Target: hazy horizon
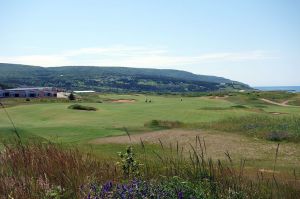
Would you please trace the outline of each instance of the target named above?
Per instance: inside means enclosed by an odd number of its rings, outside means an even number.
[[[184,70],[195,74],[219,76],[249,84],[254,87],[261,86],[296,86],[300,85],[299,73],[300,75],[300,28],[299,17],[300,2],[289,0],[285,1],[257,0],[248,2],[233,0],[221,2],[215,1],[150,1],[130,1],[130,3],[122,1],[60,1],[56,0],[48,1],[29,0],[24,2],[6,1],[0,1],[0,24],[1,28],[0,37],[0,62],[44,66],[82,65],[101,66],[114,66]]]

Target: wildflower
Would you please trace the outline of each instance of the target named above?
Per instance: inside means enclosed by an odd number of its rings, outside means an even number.
[[[183,192],[181,190],[178,194],[178,199],[183,199]]]

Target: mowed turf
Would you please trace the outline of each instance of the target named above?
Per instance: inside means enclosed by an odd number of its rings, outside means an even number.
[[[148,97],[143,95],[104,95],[100,97],[115,99],[135,99],[134,103],[120,103],[105,101],[102,103],[81,103],[84,105],[95,107],[98,111],[85,111],[68,109],[71,103],[48,103],[21,105],[8,108],[7,109],[19,131],[26,133],[27,132],[53,141],[66,142],[84,142],[94,138],[124,134],[123,126],[127,128],[131,131],[144,131],[144,123],[154,120],[162,120],[179,121],[187,123],[192,123],[214,121],[233,115],[242,115],[251,114],[251,112],[240,110],[230,110],[218,111],[204,110],[205,107],[232,107],[233,103],[223,100],[216,100],[201,98],[197,98],[163,97],[153,96]],[[0,122],[1,135],[12,132],[6,130],[12,126],[1,109]],[[146,98],[152,102],[145,103]]]
[[[217,121],[235,116],[244,116],[252,114],[268,114],[268,112],[275,112],[295,114],[300,114],[298,107],[283,107],[271,105],[264,105],[263,112],[258,111],[253,104],[249,103],[247,109],[239,108],[233,108],[237,103],[221,98],[216,99],[204,97],[157,96],[133,95],[99,95],[93,97],[101,98],[103,103],[80,103],[83,105],[95,107],[98,111],[88,111],[67,109],[72,103],[56,103],[24,104],[8,108],[7,109],[20,133],[34,135],[57,142],[68,143],[86,143],[90,140],[96,138],[110,136],[121,135],[125,133],[123,129],[125,127],[132,133],[150,131],[143,125],[152,120],[158,120],[179,121],[185,123],[196,123]],[[0,110],[0,136],[5,137],[13,132],[11,130],[11,125],[3,110]],[[107,99],[133,99],[136,101],[128,103],[125,102],[119,103]]]

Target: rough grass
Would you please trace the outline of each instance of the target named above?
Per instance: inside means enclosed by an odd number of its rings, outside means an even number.
[[[165,129],[178,128],[182,128],[184,127],[184,123],[178,121],[174,121],[158,120],[152,120],[149,122],[147,122],[143,125],[146,127],[148,127],[154,129]]]
[[[205,139],[207,150],[207,154],[214,160],[222,160],[226,159],[223,152],[228,151],[234,160],[234,166],[239,166],[239,159],[247,159],[248,163],[247,164],[248,168],[269,170],[273,168],[274,155],[273,155],[276,148],[277,142],[269,141],[263,139],[259,139],[244,135],[240,133],[229,133],[217,131],[177,129],[168,129],[166,130],[154,131],[145,133],[131,134],[129,139],[128,135],[118,136],[114,136],[96,139],[90,142],[90,143],[94,150],[98,152],[100,156],[106,155],[112,157],[114,157],[116,153],[124,148],[129,144],[133,144],[138,153],[142,152],[141,148],[137,146],[140,142],[140,140],[147,144],[147,149],[150,151],[158,151],[157,145],[158,147],[161,143],[168,146],[173,145],[173,148],[177,143],[185,149],[190,147],[189,143],[194,143],[195,137],[200,136]],[[283,142],[280,145],[280,151],[278,157],[277,166],[279,173],[288,173],[294,169],[296,170],[297,175],[300,175],[300,147],[297,143]]]
[[[64,149],[60,146],[49,143],[45,144],[38,142],[23,144],[17,142],[14,144],[5,144],[5,149],[1,152],[0,159],[1,163],[0,168],[0,180],[1,184],[0,189],[0,197],[9,198],[51,198],[51,191],[56,191],[65,193],[63,198],[79,198],[78,191],[77,191],[82,184],[88,183],[92,180],[101,181],[112,180],[116,178],[115,165],[107,160],[103,162],[96,159],[89,154],[84,154],[75,149]]]
[[[280,103],[286,100],[292,99],[292,98],[297,96],[297,94],[283,91],[268,91],[270,92],[265,92],[253,93],[252,96],[255,95],[257,96],[255,97],[263,98],[274,101]]]
[[[300,97],[296,98],[295,98],[291,100],[288,104],[291,105],[296,106],[300,106]]]
[[[11,107],[21,105],[25,105],[47,103],[69,103],[70,101],[70,100],[62,98],[1,98],[1,102],[6,106],[4,107]]]
[[[203,127],[217,130],[221,131],[245,133],[249,135],[270,140],[277,141],[281,141],[285,140],[295,142],[300,142],[300,116],[281,116],[259,115],[249,115],[251,116],[239,117],[231,117],[221,121],[213,122],[209,124],[204,124]]]
[[[125,159],[120,159],[118,166],[110,160],[100,158],[96,159],[91,155],[79,152],[75,147],[67,149],[55,144],[42,144],[38,142],[29,143],[25,145],[18,143],[6,145],[0,156],[1,163],[0,168],[0,198],[7,198],[85,198],[123,198],[123,193],[126,198],[139,198],[126,188],[131,179],[138,179],[152,189],[147,189],[147,194],[157,194],[159,190],[169,193],[167,198],[189,198],[193,196],[199,198],[296,198],[300,192],[300,186],[296,176],[293,181],[287,181],[277,176],[275,166],[270,177],[258,172],[256,177],[250,178],[245,175],[245,161],[242,160],[239,169],[232,166],[232,159],[227,152],[228,161],[224,163],[219,161],[215,162],[206,155],[206,143],[197,136],[195,144],[191,144],[188,153],[191,154],[187,157],[183,155],[183,148],[179,145],[169,147],[161,144],[161,150],[152,152],[155,156],[151,155],[149,160],[147,145],[141,142],[142,151],[137,158],[134,154],[127,154]],[[138,163],[138,173],[128,173],[131,175],[124,175],[124,168],[131,170],[132,162]],[[115,184],[119,183],[121,188],[107,188],[107,180]],[[142,188],[133,192],[141,195]],[[124,191],[118,195],[120,189]]]
[[[267,103],[261,101],[260,99],[266,99],[279,103],[281,103],[287,100],[291,100],[292,101],[298,97],[299,97],[299,94],[286,92],[282,91],[269,91],[265,92],[259,91],[254,91],[256,92],[241,93],[237,93],[228,96],[227,100],[230,101],[234,103],[245,105],[259,106],[263,106]]]

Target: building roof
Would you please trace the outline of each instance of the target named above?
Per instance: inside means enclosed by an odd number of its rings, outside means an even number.
[[[54,88],[50,87],[29,87],[25,88],[20,88],[8,89],[5,90],[9,91],[21,91],[36,90],[51,90]]]
[[[74,93],[94,93],[96,91],[90,90],[85,90],[81,91],[74,91]]]

